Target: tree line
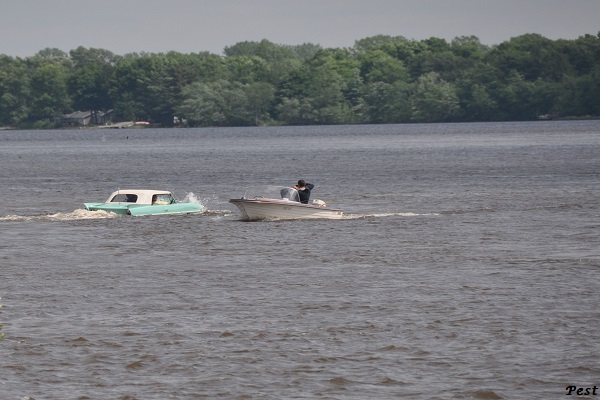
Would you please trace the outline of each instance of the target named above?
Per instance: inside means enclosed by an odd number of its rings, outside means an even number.
[[[358,40],[352,48],[323,48],[317,44],[281,45],[265,40],[258,42],[241,42],[224,49],[223,56],[209,53],[135,53],[117,56],[108,50],[80,47],[67,53],[58,49],[47,48],[30,57],[23,58],[0,55],[0,126],[28,128],[49,128],[61,126],[60,116],[76,110],[91,110],[93,115],[112,109],[117,121],[146,121],[164,127],[287,125],[531,120],[543,118],[600,117],[600,32],[596,35],[587,34],[574,40],[551,40],[538,34],[524,34],[493,46],[483,45],[476,36],[457,37],[451,41],[434,37],[417,41],[398,36],[379,35]]]

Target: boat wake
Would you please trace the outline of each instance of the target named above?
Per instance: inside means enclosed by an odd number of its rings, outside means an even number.
[[[16,222],[39,221],[65,221],[82,220],[103,219],[119,217],[120,216],[112,212],[100,211],[89,211],[85,209],[79,209],[69,213],[62,213],[38,215],[14,215],[0,216],[0,222]]]
[[[441,215],[438,213],[424,213],[402,212],[387,212],[385,213],[366,213],[364,214],[360,213],[344,214],[342,219],[360,219],[373,218],[392,217],[399,216],[404,217],[427,216],[434,216]]]
[[[227,217],[234,216],[236,214],[229,210],[208,210],[206,208],[202,214],[204,216],[215,217],[215,219],[219,219],[223,217]]]
[[[119,218],[124,216],[118,214],[101,210],[95,211],[91,211],[84,209],[78,209],[68,213],[61,213],[37,215],[12,215],[0,216],[0,223],[5,222],[53,221],[66,221],[87,220],[102,219]],[[443,215],[438,213],[418,213],[406,212],[402,213],[398,212],[389,212],[385,213],[360,213],[344,214],[342,220],[366,219],[370,218],[401,217],[430,216]],[[203,206],[202,216],[225,217],[238,216],[230,210],[208,210]],[[186,198],[191,200],[196,199],[196,201],[188,201],[200,203],[191,192]]]

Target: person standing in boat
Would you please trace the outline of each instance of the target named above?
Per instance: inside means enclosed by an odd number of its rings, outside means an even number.
[[[311,191],[314,187],[314,185],[309,183],[306,183],[304,179],[300,179],[297,184],[294,187],[298,192],[300,198],[300,202],[307,205],[310,197]]]

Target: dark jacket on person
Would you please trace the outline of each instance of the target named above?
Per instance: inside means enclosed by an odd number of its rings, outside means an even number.
[[[300,202],[305,204],[309,204],[308,203],[310,197],[311,191],[314,187],[314,185],[309,183],[307,183],[304,188],[305,189],[297,189],[300,198]]]

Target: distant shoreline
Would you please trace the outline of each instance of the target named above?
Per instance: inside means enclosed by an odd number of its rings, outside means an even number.
[[[100,125],[71,127],[49,128],[24,128],[5,126],[0,126],[0,131],[19,130],[92,130],[119,129],[142,129],[149,128],[172,129],[218,128],[241,128],[245,127],[254,128],[258,126],[217,126],[195,127],[165,127],[157,125],[140,125],[130,122],[122,122],[109,125]],[[600,116],[586,116],[580,117],[575,116],[571,117],[549,118],[542,118],[534,120],[517,120],[495,121],[466,121],[444,122],[430,122],[426,123],[420,122],[407,122],[392,124],[353,124],[356,125],[399,125],[422,124],[448,124],[471,123],[499,123],[522,122],[539,122],[562,121],[591,121],[600,120]],[[279,125],[282,126],[319,126],[317,125]],[[347,124],[327,124],[330,125],[349,125]]]

